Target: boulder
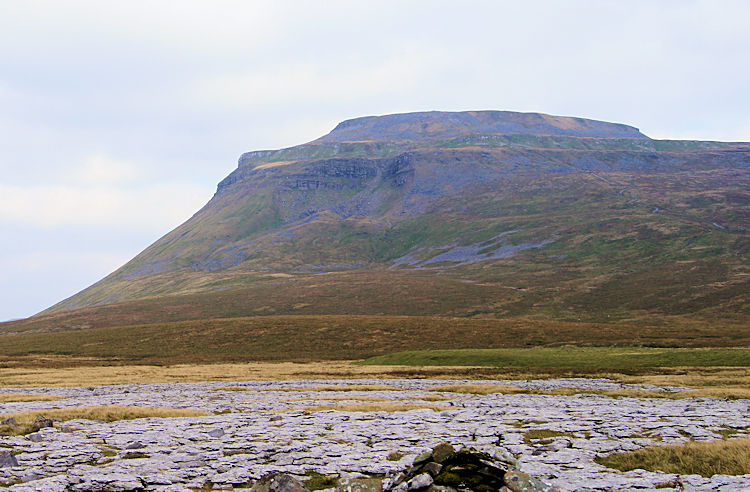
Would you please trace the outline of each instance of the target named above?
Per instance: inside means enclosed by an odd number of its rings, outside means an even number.
[[[32,433],[37,432],[43,428],[53,427],[54,423],[52,419],[48,419],[41,415],[38,415],[32,423],[29,428],[29,432]]]
[[[277,472],[270,472],[259,479],[250,490],[253,492],[311,492],[302,483],[290,475]]]
[[[223,429],[219,428],[215,429],[214,429],[208,432],[208,435],[215,438],[222,437],[225,433]]]
[[[337,492],[383,492],[382,480],[375,478],[341,478],[336,485],[335,490]]]
[[[9,451],[0,451],[0,468],[9,467],[18,467],[19,464],[14,455]]]
[[[447,460],[455,456],[455,449],[451,444],[447,443],[443,443],[438,445],[433,449],[432,454],[433,461],[437,463],[442,463]]]
[[[525,473],[518,471],[509,471],[504,477],[508,489],[513,492],[552,492],[557,491],[557,489],[549,486],[540,480]]]

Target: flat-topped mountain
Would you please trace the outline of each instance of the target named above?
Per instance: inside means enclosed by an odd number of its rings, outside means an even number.
[[[109,276],[36,317],[3,325],[7,331],[263,315],[416,315],[639,323],[706,322],[718,317],[732,323],[746,321],[750,304],[750,240],[750,143],[652,140],[630,126],[578,118],[498,111],[412,113],[358,118],[342,122],[328,135],[296,147],[243,153],[235,170],[219,183],[216,194],[199,212]]]
[[[321,142],[365,141],[374,140],[418,140],[455,137],[472,134],[507,134],[562,135],[580,137],[605,138],[648,138],[637,129],[626,125],[579,118],[555,116],[537,113],[524,113],[504,111],[434,112],[425,112],[363,117],[343,121],[329,134],[317,140]]]

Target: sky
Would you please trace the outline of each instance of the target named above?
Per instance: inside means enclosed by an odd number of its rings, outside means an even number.
[[[191,216],[212,197],[217,183],[235,168],[238,155],[249,150],[282,148],[310,141],[330,131],[339,121],[353,117],[415,111],[498,109],[585,117],[634,125],[653,138],[750,141],[750,28],[750,2],[725,0],[409,1],[138,1],[67,1],[0,0],[0,321],[30,316],[96,282]]]

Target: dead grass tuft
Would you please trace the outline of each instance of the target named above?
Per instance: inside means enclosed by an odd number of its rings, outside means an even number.
[[[144,407],[111,405],[107,406],[75,407],[52,409],[42,409],[1,415],[0,419],[14,418],[18,424],[0,426],[0,433],[6,433],[18,435],[28,433],[30,424],[40,415],[50,419],[55,419],[64,421],[78,419],[95,420],[109,422],[142,418],[163,418],[209,416],[208,413],[193,409],[183,409],[156,407]]]
[[[254,389],[252,388],[236,386],[225,386],[221,387],[212,388],[208,391],[219,391],[236,392],[240,392],[251,391]]]
[[[298,387],[274,389],[270,391],[303,392],[339,392],[362,391],[404,391],[400,388],[387,385],[366,384],[354,385],[325,385],[306,387]]]
[[[448,401],[453,400],[454,397],[443,395],[424,395],[411,398],[414,400],[418,400],[431,402]]]
[[[684,444],[664,446],[654,446],[631,452],[614,454],[606,457],[597,458],[596,462],[605,466],[623,471],[642,469],[667,473],[683,474],[696,474],[706,477],[710,477],[716,474],[737,475],[742,475],[750,473],[750,438],[721,441],[697,442],[688,442]]]
[[[313,412],[331,410],[336,410],[346,412],[378,412],[382,411],[391,412],[398,412],[423,409],[433,410],[438,412],[446,409],[446,406],[426,404],[408,403],[374,403],[370,404],[325,404],[308,406],[294,409],[295,410],[303,410],[307,412]]]
[[[431,388],[430,391],[441,392],[447,392],[471,394],[481,395],[485,395],[497,393],[512,394],[526,393],[529,391],[522,388],[510,385],[490,384],[457,384],[453,385],[444,385]]]
[[[524,441],[527,445],[531,445],[535,443],[540,444],[551,442],[557,437],[574,437],[574,433],[544,429],[532,429],[524,432]]]
[[[414,368],[395,366],[357,366],[348,361],[307,362],[306,363],[284,362],[265,362],[202,364],[182,364],[165,366],[145,365],[114,365],[50,368],[41,367],[21,368],[0,368],[0,387],[70,387],[112,385],[132,383],[185,382],[224,382],[231,383],[239,381],[279,381],[288,380],[405,377],[401,371],[408,370],[410,374],[414,372]],[[428,370],[425,375],[434,375],[434,371]],[[446,371],[439,368],[439,375]],[[462,375],[466,371],[461,367]]]
[[[315,401],[358,401],[381,402],[390,401],[389,399],[385,398],[370,396],[323,396],[319,397],[305,397],[286,399],[280,401],[288,402]]]
[[[63,399],[63,397],[56,395],[24,393],[0,393],[0,403],[20,402],[43,401],[57,401]]]

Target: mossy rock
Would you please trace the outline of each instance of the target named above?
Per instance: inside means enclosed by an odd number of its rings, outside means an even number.
[[[446,470],[441,472],[435,479],[434,483],[438,485],[443,485],[455,487],[459,486],[462,482],[461,476],[458,474],[451,471]]]

